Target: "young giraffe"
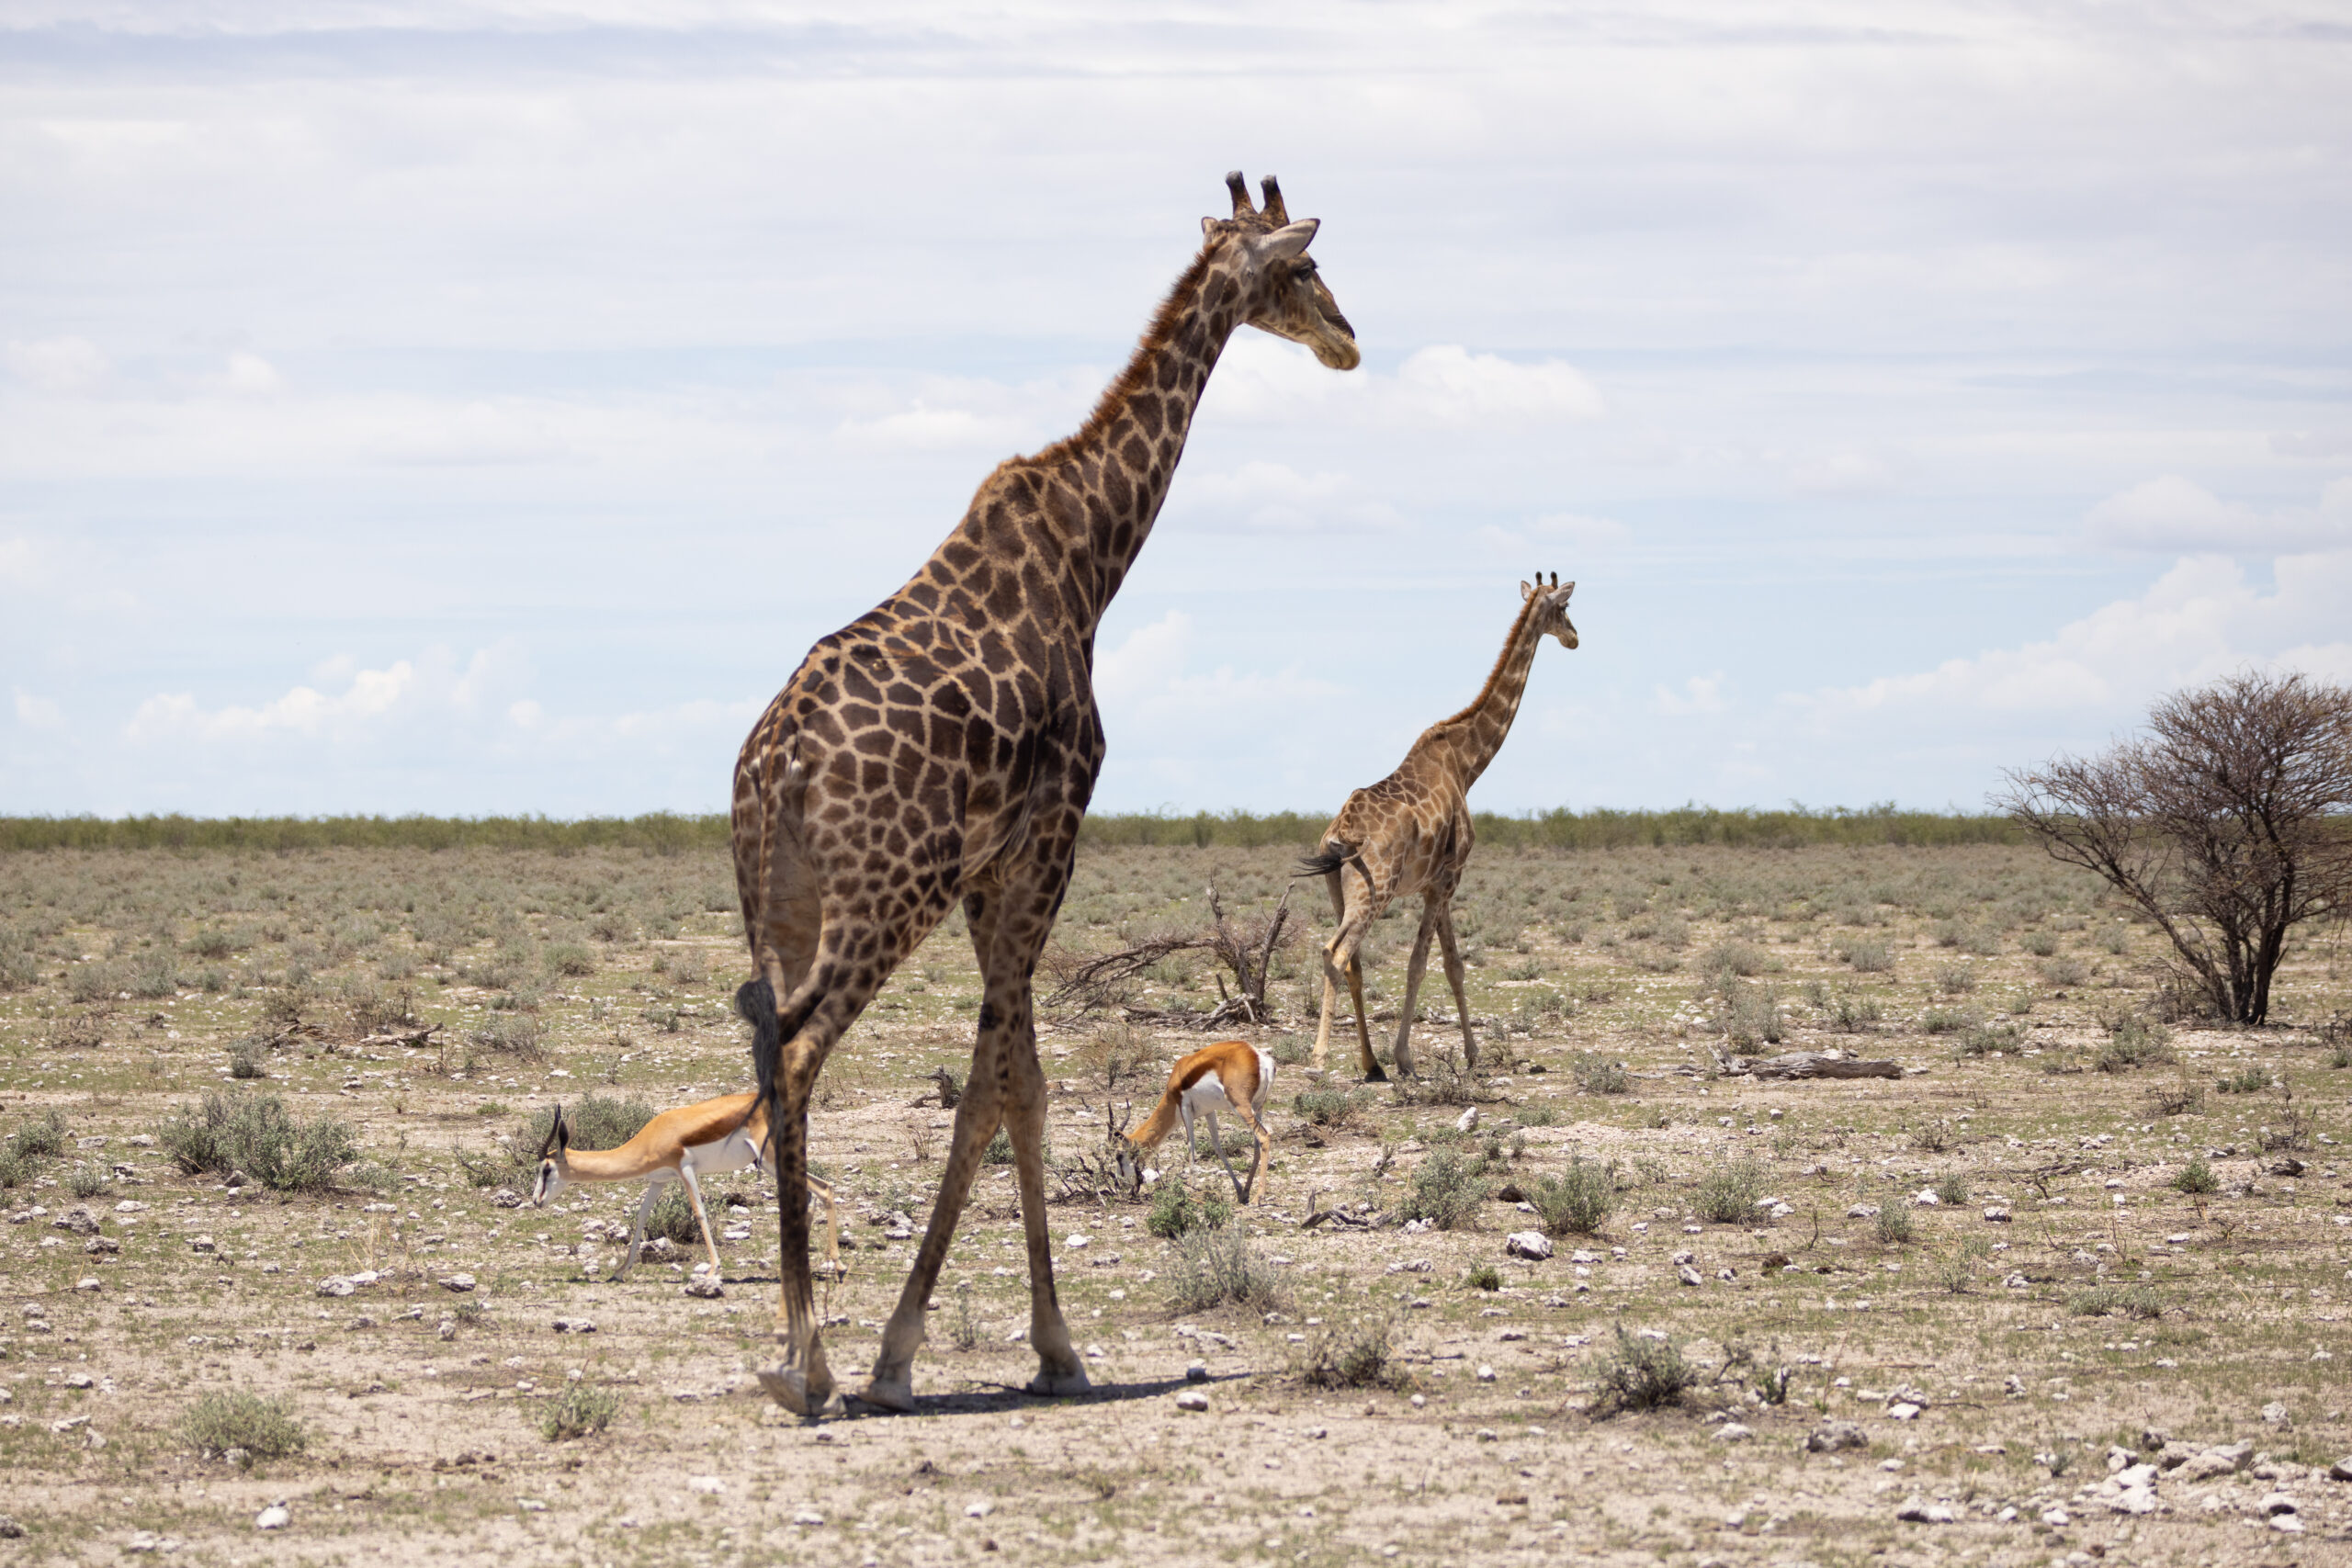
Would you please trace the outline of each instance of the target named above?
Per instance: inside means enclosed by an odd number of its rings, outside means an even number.
[[[1230,219],[1204,219],[1204,243],[1158,310],[1134,355],[1076,434],[1031,457],[1006,461],[981,484],[962,521],[910,581],[878,607],[818,643],[744,742],[733,779],[733,850],[755,977],[738,992],[775,1144],[782,1257],[777,1366],[759,1375],[768,1393],[797,1414],[816,1415],[835,1393],[814,1316],[808,1257],[806,1105],[827,1055],[891,972],[961,899],[985,983],[975,1051],[935,1207],[861,1400],[888,1409],[912,1409],[911,1359],[924,1338],[924,1311],[984,1150],[1001,1122],[1010,1131],[1026,1235],[1037,1393],[1074,1393],[1089,1386],[1057,1303],[1044,1204],[1045,1082],[1036,1055],[1030,980],[1067,886],[1079,828],[1105,750],[1091,685],[1092,642],[1102,616],[1150,533],[1209,376],[1230,334],[1247,324],[1306,344],[1326,367],[1352,369],[1361,358],[1351,327],[1305,252],[1318,224],[1290,220],[1272,177],[1260,211],[1236,172]]]
[[[1560,585],[1555,572],[1550,582],[1521,583],[1523,602],[1487,682],[1468,707],[1423,732],[1396,770],[1376,784],[1352,793],[1320,840],[1320,852],[1300,863],[1300,874],[1326,877],[1339,928],[1326,948],[1320,1016],[1312,1065],[1325,1066],[1340,977],[1343,970],[1354,1005],[1361,1066],[1366,1081],[1386,1080],[1374,1055],[1358,951],[1368,928],[1396,898],[1419,891],[1424,896],[1423,914],[1410,960],[1393,1060],[1400,1076],[1413,1076],[1409,1032],[1433,932],[1439,939],[1463,1033],[1466,1066],[1478,1062],[1450,905],[1475,841],[1466,794],[1503,745],[1521,701],[1537,646],[1547,633],[1573,650],[1579,641],[1566,608],[1576,583]]]

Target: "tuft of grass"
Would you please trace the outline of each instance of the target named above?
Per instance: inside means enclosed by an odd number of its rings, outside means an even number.
[[[110,1188],[111,1175],[103,1168],[85,1165],[76,1165],[65,1175],[64,1185],[76,1200],[88,1201],[98,1197]]]
[[[1964,1174],[1955,1172],[1948,1174],[1936,1182],[1933,1189],[1941,1202],[1950,1205],[1967,1204],[1971,1196],[1971,1184]]]
[[[2046,958],[2037,965],[2038,974],[2044,984],[2054,989],[2068,989],[2078,988],[2087,983],[2090,977],[2090,967],[2081,959],[2070,956]]]
[[[541,955],[548,974],[572,977],[584,977],[595,973],[595,959],[593,951],[582,942],[556,942],[549,945]]]
[[[1168,1274],[1170,1305],[1178,1312],[1203,1312],[1229,1304],[1262,1314],[1284,1309],[1290,1297],[1281,1275],[1239,1226],[1192,1232],[1177,1241],[1177,1256]]]
[[[1579,1089],[1589,1094],[1609,1096],[1631,1094],[1634,1087],[1633,1077],[1623,1062],[1590,1052],[1579,1052],[1570,1057],[1569,1070]]]
[[[212,1460],[239,1450],[251,1461],[285,1458],[306,1450],[309,1437],[293,1416],[288,1401],[243,1392],[212,1391],[200,1395],[180,1418],[176,1431],[183,1441],[200,1455]]]
[[[1757,1202],[1762,1192],[1767,1173],[1759,1162],[1746,1158],[1718,1162],[1699,1179],[1693,1197],[1693,1207],[1701,1220],[1714,1224],[1751,1224],[1758,1216]]]
[[[2007,1053],[2020,1049],[2023,1038],[2022,1029],[2013,1024],[1980,1023],[1963,1030],[1953,1046],[1956,1054],[1961,1056],[1982,1057],[1996,1052]]]
[[[232,1078],[242,1080],[253,1080],[269,1077],[266,1066],[268,1051],[266,1043],[251,1039],[238,1041],[231,1049],[230,1066]]]
[[[1983,1026],[1985,1021],[1981,1013],[1973,1008],[1948,1008],[1929,1007],[1926,1012],[1921,1025],[1928,1034],[1958,1033]]]
[[[1359,1316],[1334,1319],[1316,1328],[1301,1351],[1296,1371],[1306,1387],[1321,1390],[1399,1389],[1409,1383],[1410,1376],[1399,1359],[1396,1343],[1397,1321],[1392,1311],[1377,1311]]]
[[[566,1383],[561,1393],[543,1407],[538,1424],[541,1436],[551,1442],[582,1438],[604,1431],[619,1411],[621,1401],[618,1392],[579,1382]]]
[[[1699,1370],[1684,1356],[1679,1345],[1670,1338],[1654,1338],[1632,1332],[1621,1324],[1615,1326],[1613,1344],[1601,1351],[1595,1364],[1601,1406],[1612,1410],[1648,1410],[1679,1403],[1685,1393],[1701,1381]]]
[[[2222,1094],[2255,1094],[2266,1092],[2272,1087],[2272,1078],[2268,1070],[2257,1065],[2249,1065],[2235,1072],[2224,1076],[2217,1081],[2216,1088]]]
[[[282,1098],[275,1094],[208,1091],[199,1106],[181,1106],[174,1118],[155,1129],[159,1145],[184,1174],[242,1172],[272,1190],[322,1192],[334,1189],[337,1171],[358,1157],[356,1135],[346,1122],[324,1113],[305,1122],[289,1112]]]
[[[1936,988],[1945,995],[1960,995],[1973,992],[1978,988],[1981,978],[1975,967],[1965,964],[1949,964],[1937,966],[1933,977]]]
[[[1465,1280],[1473,1289],[1488,1292],[1498,1292],[1502,1287],[1502,1277],[1498,1269],[1491,1262],[1482,1262],[1470,1269]]]
[[[9,1134],[6,1143],[7,1153],[27,1163],[61,1158],[65,1150],[67,1132],[62,1114],[52,1108],[21,1124]]]
[[[2193,1155],[2183,1168],[2171,1179],[2170,1185],[2186,1195],[2208,1195],[2220,1190],[2220,1180],[2203,1154]]]
[[[1876,1239],[1885,1245],[1909,1245],[1915,1238],[1914,1222],[1910,1209],[1898,1200],[1882,1203],[1875,1220]]]
[[[665,1237],[683,1247],[699,1248],[703,1235],[694,1214],[690,1198],[682,1182],[672,1182],[666,1186],[647,1218],[646,1238]]]
[[[1492,1192],[1484,1177],[1484,1161],[1448,1149],[1430,1151],[1417,1169],[1399,1212],[1405,1220],[1427,1220],[1442,1231],[1468,1226]]]
[[[2083,1316],[2115,1315],[2134,1319],[2153,1320],[2161,1316],[2164,1305],[2158,1293],[2150,1286],[2110,1284],[2095,1287],[2072,1296],[2067,1303],[2071,1314]]]
[[[1825,1004],[1829,1024],[1840,1032],[1861,1032],[1875,1027],[1883,1019],[1883,1006],[1877,997],[1840,990]]]
[[[1605,1225],[1616,1204],[1616,1165],[1595,1165],[1575,1157],[1561,1175],[1539,1178],[1529,1196],[1549,1235],[1595,1235]]]

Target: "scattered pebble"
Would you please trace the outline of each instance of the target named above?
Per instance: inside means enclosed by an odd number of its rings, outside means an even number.
[[[262,1530],[276,1530],[287,1528],[290,1523],[290,1511],[283,1500],[269,1505],[258,1513],[254,1520],[255,1528]]]

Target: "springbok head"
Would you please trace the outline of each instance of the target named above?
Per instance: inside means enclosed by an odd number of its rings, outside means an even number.
[[[569,1131],[560,1102],[537,1156],[537,1169],[532,1194],[533,1206],[543,1206],[567,1183]]]

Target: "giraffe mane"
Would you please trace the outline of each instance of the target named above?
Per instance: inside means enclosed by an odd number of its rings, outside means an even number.
[[[1238,225],[1221,225],[1219,233],[1208,240],[1161,300],[1131,355],[1077,431],[1027,457],[1012,458],[1008,466],[1051,467],[1068,461],[1075,453],[1101,440],[1124,412],[1136,392],[1148,389],[1148,364],[1154,355],[1172,343],[1181,321],[1194,300],[1215,256]]]
[[[1488,676],[1475,697],[1464,708],[1430,727],[1421,739],[1424,742],[1469,720],[1486,702],[1498,681],[1528,616],[1535,613],[1545,595],[1539,592],[1526,598],[1507,636]]]

